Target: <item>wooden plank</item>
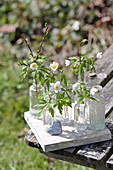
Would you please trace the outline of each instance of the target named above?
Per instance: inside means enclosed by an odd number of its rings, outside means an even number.
[[[85,146],[82,147],[77,153],[78,156],[79,154],[79,157],[83,157],[89,159],[93,161],[93,160],[98,161],[100,161],[106,158],[106,156],[108,156],[109,151],[110,153],[111,148],[113,148],[113,140],[110,140],[110,141],[98,143]]]
[[[48,133],[44,131],[43,122],[40,120],[31,118],[29,112],[25,112],[24,115],[25,119],[33,132],[38,140],[41,146],[45,152],[62,149],[72,147],[88,144],[94,143],[102,141],[110,140],[111,139],[111,135],[110,131],[106,128],[102,130],[98,131],[90,129],[87,128],[84,133],[82,131],[78,133],[75,129],[74,127],[70,126],[62,126],[62,134],[53,136]]]
[[[83,158],[97,161],[103,161],[103,160],[108,158],[112,151],[113,147],[113,139],[112,140],[104,142],[93,144],[84,146],[77,152],[77,156],[78,155]],[[106,125],[109,129],[111,133],[112,137],[113,138],[113,116],[110,116],[112,117],[108,119],[106,123]]]
[[[100,170],[100,166],[102,170],[110,170],[110,169],[106,167],[106,163],[101,161],[102,162],[98,162],[98,160],[97,159],[92,161],[92,159],[81,157],[74,152],[73,154],[68,152],[67,154],[65,151],[66,150],[61,150],[48,152],[44,152],[41,147],[38,148],[41,153],[49,157],[50,157],[61,160],[69,162],[76,164],[81,165],[88,167],[95,168],[99,170]],[[33,138],[31,134],[31,132],[28,132],[25,138],[25,141],[27,141],[27,143],[29,146],[36,147],[37,149],[38,144],[37,146],[33,144],[36,142],[33,141],[35,140],[37,141],[36,143],[38,143],[38,142],[36,138],[35,137],[34,135],[34,140],[33,140],[32,140]],[[75,149],[78,150],[78,147]],[[31,140],[30,140],[30,136],[31,136]],[[105,152],[105,147],[104,150]],[[32,146],[31,144],[32,142]]]
[[[38,141],[33,133],[31,129],[30,129],[26,135],[24,139],[27,145],[31,146],[32,147],[39,148],[37,149],[41,148],[41,147]]]
[[[105,111],[106,117],[110,114],[113,109],[113,77],[105,86],[103,89],[103,93],[105,97]]]
[[[109,129],[111,133],[112,139],[113,137],[113,114],[111,114],[111,116],[107,119],[106,124],[106,125]]]
[[[107,166],[108,168],[112,168],[113,170],[113,153],[110,158],[109,158],[107,162]]]
[[[41,149],[41,147],[37,139],[33,133],[31,129],[30,129],[26,135],[24,139],[27,145],[33,147],[37,147],[35,148]],[[72,153],[76,152],[76,147],[71,147],[73,148],[69,148],[61,150],[62,151],[64,152],[74,154]]]
[[[103,85],[101,86],[106,86],[104,85],[108,83],[107,82],[113,77],[113,43],[105,52],[103,55],[102,59],[101,60],[97,60],[96,72],[97,74],[103,72],[105,72],[107,74],[107,78],[101,80],[101,79],[98,80],[98,84]]]
[[[67,153],[63,150],[54,151],[50,152],[45,152],[40,148],[42,147],[37,148],[39,149],[41,153],[45,154],[47,156],[58,159],[62,160],[76,164],[77,164],[89,167],[95,168],[99,170],[100,170],[100,166],[102,170],[110,170],[112,166],[108,164],[110,164],[108,161],[107,167],[108,165],[108,169],[106,166],[106,162],[109,157],[113,151],[113,140],[109,140],[111,141],[103,142],[99,143],[90,145],[83,146],[82,148],[78,147],[74,147],[75,150],[73,154],[70,152]],[[111,115],[111,117],[107,120],[106,125],[109,129],[111,132],[113,137],[113,115]],[[27,144],[33,147],[36,147],[36,145],[34,145],[34,142],[36,139],[34,135],[34,139],[31,134],[30,132],[29,137],[28,139],[26,135],[26,138]],[[34,140],[34,141],[32,140],[33,138]],[[37,140],[36,144],[38,142]],[[31,140],[30,138],[31,135]],[[32,146],[31,144],[32,142]],[[81,154],[80,152],[81,150]]]

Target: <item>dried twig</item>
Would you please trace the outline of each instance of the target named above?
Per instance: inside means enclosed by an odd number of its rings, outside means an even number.
[[[30,55],[31,55],[35,58],[33,54],[32,50],[28,42],[27,43],[27,39],[24,39],[24,43],[25,42],[27,46],[30,51]]]
[[[36,59],[38,59],[38,57],[42,49],[43,44],[47,35],[48,35],[48,27],[46,22],[45,24],[45,31],[42,41],[40,45],[39,50],[37,50],[37,55]]]

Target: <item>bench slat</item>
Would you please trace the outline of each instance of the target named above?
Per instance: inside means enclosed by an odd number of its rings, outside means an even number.
[[[110,114],[113,109],[113,77],[106,85],[103,89],[103,93],[105,97],[105,112],[106,118],[109,114],[109,112]]]
[[[96,72],[97,74],[103,72],[107,74],[107,78],[102,80],[100,79],[98,80],[98,84],[103,85],[101,86],[105,86],[105,85],[113,76],[113,44],[105,51],[101,60],[97,60]]]
[[[113,170],[113,153],[110,158],[109,158],[107,162],[107,166],[108,168],[112,168]]]
[[[81,158],[83,157],[91,160],[100,161],[106,158],[107,155],[108,157],[108,154],[113,147],[113,140],[105,142],[103,142],[89,145],[85,146],[84,146],[77,152],[77,156],[78,154]]]
[[[113,140],[108,141],[99,143],[97,143],[93,144],[84,146],[76,153],[81,157],[87,158],[92,160],[101,161],[107,157],[105,156],[109,157],[107,156],[112,152],[113,144]],[[111,115],[111,117],[107,120],[106,125],[110,131],[111,133],[112,139],[113,137],[113,115]]]

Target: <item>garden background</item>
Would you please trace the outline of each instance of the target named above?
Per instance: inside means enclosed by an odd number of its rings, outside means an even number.
[[[0,169],[3,170],[36,170],[40,169],[45,170],[75,170],[73,169],[82,170],[90,169],[79,166],[49,158],[39,153],[38,149],[34,149],[27,146],[24,141],[24,137],[28,130],[29,129],[23,117],[25,111],[29,110],[29,96],[28,92],[29,86],[33,83],[29,76],[21,82],[21,68],[17,65],[21,61],[28,58],[29,52],[26,46],[23,42],[23,38],[26,37],[32,46],[33,51],[35,51],[39,48],[44,32],[44,25],[47,21],[49,28],[49,33],[43,48],[42,54],[51,57],[51,59],[59,62],[61,68],[64,66],[64,60],[71,56],[76,55],[77,49],[80,41],[85,38],[88,39],[88,45],[86,45],[82,52],[90,56],[91,55],[96,56],[97,53],[101,51],[103,52],[113,43],[113,0],[41,0],[0,0]],[[78,30],[77,31],[73,25],[76,20],[80,23]]]

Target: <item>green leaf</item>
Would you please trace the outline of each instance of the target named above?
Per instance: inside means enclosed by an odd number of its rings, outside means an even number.
[[[82,75],[83,71],[83,64],[81,62],[79,69],[79,74]]]
[[[47,89],[49,91],[50,84],[49,81],[50,80],[46,81]]]
[[[30,62],[34,63],[32,62],[35,62],[35,58],[31,55],[29,56]]]
[[[54,109],[51,107],[49,107],[49,111],[51,114],[53,118],[54,116]]]
[[[50,72],[49,74],[49,69],[45,68],[43,68],[39,69],[43,72],[48,74],[49,76]]]
[[[38,58],[39,59],[41,59],[51,61],[51,59],[43,55],[39,55]]]
[[[80,44],[81,47],[85,45],[88,41],[87,39],[83,39]]]
[[[61,103],[59,101],[58,104],[58,109],[61,115],[62,113],[63,108],[61,107],[63,107]]]
[[[74,56],[73,57],[69,57],[69,59],[74,60],[72,59],[78,60],[78,57]]]
[[[23,63],[26,65],[28,65],[28,62],[25,60],[23,60]]]
[[[44,76],[42,72],[40,70],[39,72],[39,79],[41,83],[44,79]]]
[[[65,73],[67,71],[63,70],[59,69],[59,70],[61,73]]]
[[[43,62],[39,63],[38,64],[38,70],[43,64]]]

